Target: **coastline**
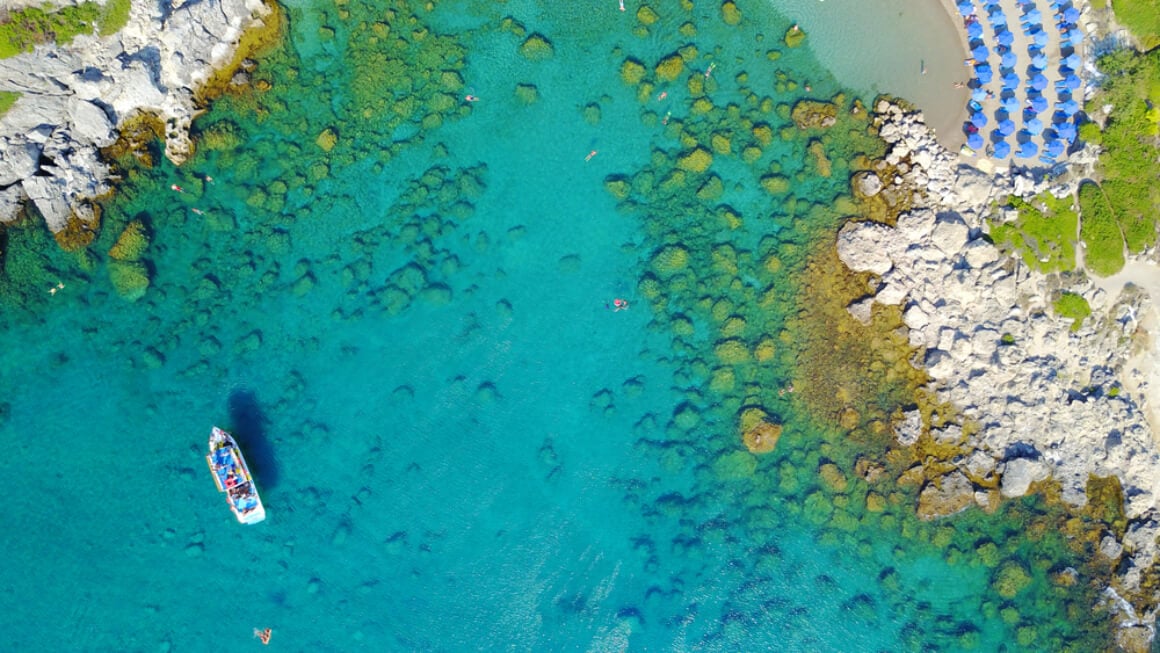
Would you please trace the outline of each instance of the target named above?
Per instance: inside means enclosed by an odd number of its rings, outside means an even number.
[[[1026,267],[1017,256],[1003,255],[984,235],[993,202],[1009,195],[1032,197],[1048,190],[1061,197],[1076,190],[1077,178],[1060,184],[1028,171],[981,172],[941,146],[917,114],[879,100],[875,119],[890,149],[885,162],[902,172],[893,182],[913,189],[921,200],[892,227],[871,223],[848,223],[838,236],[838,255],[851,271],[872,273],[880,279],[874,297],[850,305],[849,312],[866,324],[873,304],[902,307],[911,343],[931,378],[929,386],[940,399],[958,407],[964,419],[950,426],[924,423],[917,411],[895,427],[897,439],[905,446],[927,441],[960,446],[969,453],[953,461],[953,471],[928,481],[920,494],[944,501],[950,485],[962,496],[952,513],[974,504],[986,510],[996,498],[985,489],[997,483],[1003,499],[1023,497],[1051,479],[1060,484],[1062,501],[1078,508],[1087,505],[1088,478],[1116,476],[1121,484],[1127,528],[1122,537],[1106,531],[1095,553],[1117,568],[1109,592],[1138,600],[1110,602],[1121,614],[1118,635],[1124,642],[1152,641],[1156,610],[1137,615],[1133,605],[1156,605],[1146,578],[1155,571],[1160,531],[1160,455],[1145,407],[1152,402],[1133,391],[1149,387],[1153,366],[1133,363],[1140,360],[1154,362],[1155,350],[1128,352],[1124,346],[1151,324],[1143,318],[1154,310],[1146,292],[1118,292],[1119,277],[1097,283],[1078,276],[1061,287],[1088,300],[1093,312],[1078,328],[1052,311],[1052,297],[1061,290],[1060,283]]]
[[[128,122],[147,116],[164,135],[166,157],[178,165],[192,152],[189,130],[193,118],[203,110],[196,101],[203,87],[221,69],[233,63],[244,36],[277,12],[263,0],[211,0],[207,2],[176,2],[167,8],[138,2],[132,4],[128,24],[115,34],[101,38],[94,34],[78,36],[67,46],[47,45],[0,61],[0,91],[17,92],[21,96],[0,119],[0,196],[0,224],[18,220],[26,203],[34,205],[63,247],[87,245],[100,225],[93,201],[109,192],[111,170],[101,150],[116,144]]]

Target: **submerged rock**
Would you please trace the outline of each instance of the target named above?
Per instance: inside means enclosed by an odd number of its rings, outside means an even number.
[[[927,520],[948,516],[962,511],[974,503],[974,487],[970,480],[961,472],[956,470],[927,483],[920,492],[917,511],[919,518]]]

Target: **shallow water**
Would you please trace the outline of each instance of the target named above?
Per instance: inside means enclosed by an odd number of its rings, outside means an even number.
[[[383,9],[291,3],[287,49],[268,54],[256,75],[274,90],[224,99],[198,123],[202,150],[184,169],[135,170],[107,211],[105,230],[87,263],[52,249],[38,227],[13,233],[7,271],[27,295],[21,312],[8,315],[2,377],[10,464],[0,467],[12,526],[0,538],[6,568],[0,641],[7,650],[51,649],[63,638],[85,650],[195,651],[249,645],[252,627],[272,627],[274,644],[293,650],[762,650],[813,651],[1058,649],[1101,631],[1069,608],[1047,574],[1071,562],[1047,532],[1032,544],[1016,534],[1043,520],[1034,509],[932,525],[914,522],[913,491],[863,483],[848,466],[860,447],[825,430],[773,387],[795,374],[791,355],[733,364],[737,385],[722,384],[714,310],[729,297],[747,343],[781,331],[793,312],[801,244],[833,227],[834,214],[819,210],[845,192],[849,147],[871,144],[856,119],[842,138],[816,135],[834,160],[832,177],[814,175],[803,138],[791,129],[751,165],[719,153],[712,168],[724,181],[720,201],[689,200],[702,178],[617,200],[604,187],[608,178],[667,171],[685,145],[661,119],[666,111],[691,135],[727,130],[742,143],[748,88],[777,87],[776,69],[827,96],[839,89],[804,48],[768,58],[790,21],[745,4],[743,25],[728,28],[714,8],[666,9],[648,34],[632,35],[633,17],[602,6],[452,3],[407,25],[406,6],[376,32]],[[254,528],[236,525],[203,465],[210,424],[232,428],[252,463],[269,517]],[[652,64],[683,42],[674,31],[687,20],[697,26],[695,75],[713,63],[715,111],[697,118],[683,78],[638,97],[618,76],[627,55]],[[119,298],[109,282],[106,251],[133,217],[148,224],[151,286],[135,304]],[[735,413],[750,394],[788,423],[776,452],[759,458],[743,450]],[[975,547],[993,539],[1028,578],[1011,600],[998,599],[990,587],[998,562],[975,555]],[[655,254],[665,244],[684,246],[693,264],[661,282],[662,296],[647,297],[641,279],[660,274]],[[421,104],[404,118],[405,101],[358,81],[381,70],[403,71]],[[553,56],[529,62],[505,15],[552,40]],[[794,181],[795,201],[771,200],[755,181],[774,167]],[[832,493],[817,476],[821,464],[840,461],[850,487]],[[457,72],[465,87],[429,93],[424,71]],[[407,55],[428,65],[400,67],[389,36],[409,34]],[[764,246],[785,258],[787,269],[769,277]],[[891,499],[882,513],[864,509],[871,489]],[[767,306],[745,300],[772,283],[778,299]],[[516,84],[535,84],[538,100],[529,104],[516,95]],[[675,337],[674,311],[688,315],[693,329]],[[794,102],[804,93],[784,85],[775,102]],[[741,222],[720,221],[720,202],[729,202]],[[479,95],[470,108],[439,96]],[[627,312],[606,307],[615,296],[631,301]],[[740,251],[735,261],[721,260],[724,242]],[[53,296],[41,291],[59,279],[66,287]],[[463,36],[426,46],[451,30]]]

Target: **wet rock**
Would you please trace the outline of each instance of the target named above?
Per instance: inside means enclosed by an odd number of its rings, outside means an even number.
[[[974,487],[970,480],[961,472],[956,470],[932,481],[928,481],[919,494],[917,513],[920,519],[928,520],[955,514],[974,504]]]
[[[866,198],[872,197],[878,194],[883,188],[883,184],[880,178],[874,173],[870,171],[863,171],[856,174],[853,179],[853,187],[856,195]]]
[[[917,443],[922,433],[923,424],[921,412],[915,409],[906,412],[902,421],[895,426],[895,436],[898,442],[905,446],[912,446]]]

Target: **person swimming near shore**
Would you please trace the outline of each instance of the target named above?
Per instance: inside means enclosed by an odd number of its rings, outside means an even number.
[[[268,628],[261,630],[254,628],[254,637],[259,638],[263,645],[268,645],[270,641],[272,634],[272,629]]]
[[[183,193],[184,189],[180,186],[176,184],[172,184],[170,189],[176,192]]]
[[[589,161],[598,154],[598,150],[591,150],[585,158],[586,163],[587,162]]]
[[[467,94],[465,97],[465,101],[472,103],[476,102],[480,99],[478,97],[472,94]]]
[[[614,312],[618,312],[622,310],[626,310],[630,307],[627,301],[619,298],[615,298],[612,305]]]

